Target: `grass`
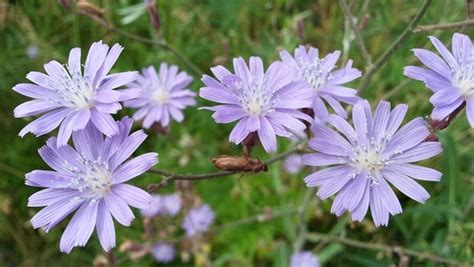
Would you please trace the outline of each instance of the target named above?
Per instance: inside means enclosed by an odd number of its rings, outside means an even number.
[[[31,70],[43,71],[42,65],[53,58],[64,62],[71,47],[88,48],[92,42],[101,39],[108,43],[120,42],[125,48],[113,71],[135,70],[165,61],[185,68],[170,51],[131,40],[104,29],[87,17],[73,14],[54,1],[18,1],[0,1],[0,125],[2,129],[0,147],[0,266],[89,266],[96,256],[103,254],[95,236],[85,248],[77,248],[69,255],[61,254],[58,248],[64,222],[47,234],[32,229],[28,221],[38,209],[26,208],[27,197],[37,190],[24,185],[24,173],[46,167],[37,154],[37,149],[43,145],[47,137],[38,138],[29,135],[22,139],[16,135],[28,121],[13,118],[12,110],[26,99],[10,90],[13,85],[26,81],[25,74]],[[319,48],[322,54],[343,49],[344,31],[344,16],[335,1],[298,1],[294,0],[254,1],[249,0],[159,1],[158,5],[161,16],[161,36],[206,73],[216,64],[229,65],[233,57],[261,56],[267,64],[278,58],[278,49],[293,50],[298,44],[310,44]],[[474,132],[469,125],[463,112],[440,137],[445,151],[443,155],[423,163],[444,172],[441,183],[423,183],[432,197],[423,206],[399,194],[404,210],[402,214],[391,218],[389,227],[375,229],[369,215],[363,223],[352,223],[344,217],[337,218],[329,213],[331,201],[322,201],[312,198],[309,204],[306,221],[309,232],[328,233],[375,244],[395,245],[462,261],[473,263],[474,215],[468,204],[472,201],[474,169]],[[305,173],[291,176],[284,172],[281,164],[274,164],[267,173],[238,178],[237,176],[193,183],[194,191],[217,211],[216,224],[223,224],[272,209],[282,210],[299,207],[307,190],[302,181]],[[287,266],[298,231],[298,216],[289,215],[263,223],[253,223],[227,228],[212,235],[204,250],[191,261],[176,261],[169,266],[197,265],[209,259],[213,266]],[[186,111],[186,120],[180,124],[173,123],[169,136],[158,136],[150,131],[149,138],[140,150],[160,152],[160,168],[180,172],[200,173],[214,170],[208,159],[217,154],[239,154],[239,148],[226,142],[232,125],[215,125],[208,111],[197,111],[192,108]],[[386,0],[369,2],[367,27],[361,32],[372,58],[381,54],[404,29],[423,1]],[[407,40],[375,75],[368,87],[366,97],[374,104],[393,88],[406,80],[402,73],[403,66],[415,63],[411,48],[428,46],[426,35],[433,34],[448,42],[453,30],[425,33],[416,33]],[[333,243],[307,241],[303,249],[313,250],[327,266],[386,266],[398,263],[400,256]],[[135,19],[124,26],[121,22],[136,2],[127,0],[111,1],[102,0],[93,2],[104,9],[106,18],[117,26],[132,33],[148,37],[154,35],[145,11]],[[420,82],[409,82],[388,99],[394,104],[406,103],[410,106],[408,118],[430,114],[429,92]],[[450,22],[466,19],[465,1],[434,1],[419,24]],[[140,240],[144,230],[138,217],[130,228],[116,227],[118,245],[125,240]],[[114,252],[122,266],[148,266],[153,262],[149,255],[136,264],[115,248]],[[354,65],[363,71],[367,67],[353,41],[345,56],[354,60]],[[153,175],[145,175],[132,182],[143,187],[160,179]],[[28,59],[25,50],[31,46],[39,47],[40,52],[38,58]],[[411,259],[412,266],[440,266],[428,260]],[[292,147],[287,140],[279,139],[279,151]],[[191,86],[196,91],[202,86],[198,76]],[[257,154],[260,159],[269,158],[258,148]],[[158,192],[173,191],[173,184]],[[116,118],[131,112],[125,109]],[[466,33],[471,36],[473,31],[467,28]],[[199,107],[206,103],[199,100]]]

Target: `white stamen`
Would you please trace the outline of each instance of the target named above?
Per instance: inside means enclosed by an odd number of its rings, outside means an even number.
[[[166,90],[160,87],[157,87],[154,91],[153,89],[152,98],[157,104],[163,104],[167,102],[169,98],[169,92]]]
[[[83,170],[79,170],[77,167],[73,167],[66,162],[64,167],[72,172],[76,175],[68,186],[69,188],[76,189],[83,193],[82,198],[99,199],[103,197],[109,190],[112,185],[110,177],[109,167],[107,162],[102,161],[100,157],[96,160],[92,161],[87,159],[83,154],[79,160],[85,168]]]
[[[469,97],[474,94],[474,55],[472,52],[471,55],[465,58],[463,62],[460,62],[458,67],[453,70],[452,77],[453,77],[452,82],[453,86],[454,86],[460,90],[461,95],[465,97]]]
[[[246,109],[249,114],[254,115],[264,115],[271,111],[276,100],[272,99],[273,91],[267,91],[267,88],[262,88],[265,82],[254,77],[251,78],[251,83],[248,88],[244,86],[241,81],[234,81],[225,85],[233,91],[237,96],[242,107]]]
[[[298,73],[299,76],[305,80],[311,85],[313,89],[317,91],[326,84],[329,80],[333,78],[333,75],[331,74],[331,70],[324,70],[322,64],[322,59],[316,58],[314,62],[309,62],[302,60],[300,60],[301,63]]]
[[[72,108],[82,109],[89,108],[91,104],[93,96],[96,90],[93,87],[87,74],[82,76],[79,69],[71,69],[73,67],[65,66],[65,68],[61,68],[60,78],[53,84],[49,86],[54,89],[62,98],[61,103],[68,107],[74,107]]]

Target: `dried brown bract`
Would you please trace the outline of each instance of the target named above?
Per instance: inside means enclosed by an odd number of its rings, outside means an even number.
[[[91,18],[95,21],[105,26],[107,26],[107,22],[104,16],[105,11],[104,10],[85,0],[80,0],[82,1],[78,1],[76,5],[79,12]]]
[[[232,171],[258,172],[265,172],[268,170],[266,165],[258,159],[254,159],[246,157],[240,157],[223,155],[213,158],[212,161],[216,167],[223,170]]]

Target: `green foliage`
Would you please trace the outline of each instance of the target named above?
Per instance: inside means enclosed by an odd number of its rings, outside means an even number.
[[[125,48],[113,71],[134,70],[165,61],[191,71],[171,53],[164,49],[132,40],[105,29],[86,16],[76,15],[59,5],[57,0],[0,1],[0,125],[2,129],[0,147],[0,266],[90,266],[95,257],[102,253],[96,237],[84,248],[77,248],[69,255],[59,253],[59,239],[66,221],[47,234],[32,229],[28,221],[38,209],[26,208],[27,197],[37,190],[24,185],[24,172],[47,168],[36,152],[48,138],[29,135],[22,139],[16,135],[28,120],[13,118],[12,109],[26,99],[10,90],[14,84],[26,82],[25,76],[30,70],[43,71],[42,65],[53,58],[64,62],[71,47],[88,48],[92,42],[101,39],[108,43],[120,42]],[[278,58],[278,50],[282,48],[293,50],[298,44],[310,44],[319,48],[321,55],[336,49],[343,50],[344,18],[336,1],[314,1],[292,0],[260,1],[244,0],[172,1],[156,0],[161,16],[161,35],[170,44],[207,73],[216,64],[230,65],[233,57],[259,55],[268,64]],[[333,236],[342,235],[364,242],[399,246],[458,260],[473,263],[474,210],[474,132],[468,125],[464,113],[441,135],[444,155],[424,163],[443,172],[441,183],[424,183],[432,198],[423,206],[398,193],[404,208],[403,214],[391,218],[389,228],[374,229],[370,217],[360,224],[350,223],[347,217],[337,218],[329,212],[331,201],[311,200],[307,218],[308,231],[328,233]],[[200,196],[217,211],[216,224],[223,224],[270,210],[277,211],[293,209],[301,204],[306,189],[302,180],[304,173],[290,176],[284,172],[280,164],[273,164],[267,173],[195,182],[195,187]],[[203,173],[215,170],[208,160],[218,154],[239,154],[239,148],[226,141],[233,125],[216,125],[208,112],[189,108],[184,123],[172,125],[170,135],[158,136],[151,131],[141,151],[159,151],[161,168],[177,172]],[[292,214],[265,222],[255,222],[227,228],[214,234],[211,244],[211,258],[214,266],[287,266],[298,231],[298,216]],[[361,33],[373,59],[381,54],[404,29],[422,1],[371,1],[368,10],[368,23]],[[326,266],[387,266],[399,263],[399,256],[351,247],[338,243],[306,242],[303,249],[314,250]],[[373,78],[367,91],[368,98],[375,103],[393,88],[406,80],[402,73],[403,66],[416,63],[410,49],[427,45],[427,33],[417,33],[408,39]],[[154,38],[147,14],[135,1],[125,0],[115,1],[92,1],[104,9],[106,18],[117,26],[135,34]],[[431,92],[418,82],[409,82],[392,95],[390,100],[393,104],[406,103],[410,105],[409,118],[428,115],[432,105],[428,102]],[[435,0],[420,24],[429,24],[464,20],[466,12],[465,1]],[[127,239],[140,240],[143,230],[139,217],[130,228],[116,227],[118,244]],[[151,257],[145,257],[138,265],[114,249],[122,266],[148,266],[153,263]],[[363,72],[366,66],[354,41],[347,54]],[[156,175],[147,174],[131,182],[143,187],[160,179]],[[427,260],[411,258],[412,266],[440,266]],[[31,46],[39,47],[38,58],[28,59],[26,49]],[[453,31],[430,32],[448,43]],[[280,152],[292,146],[289,142],[279,139]],[[196,76],[191,88],[197,92],[202,83]],[[269,158],[259,147],[256,152],[260,159]],[[191,266],[193,261],[182,264],[178,261],[169,266]],[[354,1],[356,11],[363,1]],[[174,185],[170,185],[159,192],[172,190]],[[118,115],[132,114],[128,109]],[[206,105],[205,101],[199,100],[198,106]]]

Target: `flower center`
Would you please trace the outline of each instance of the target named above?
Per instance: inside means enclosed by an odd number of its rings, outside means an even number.
[[[272,110],[273,104],[272,97],[274,92],[268,92],[263,86],[263,80],[259,80],[252,76],[250,80],[250,85],[247,87],[244,86],[242,80],[238,77],[234,75],[229,75],[222,80],[223,84],[232,91],[237,97],[242,107],[245,108],[250,115],[264,115]]]
[[[100,159],[100,157],[96,160],[92,161],[87,159],[83,156],[80,160],[85,168],[79,171],[77,168],[68,168],[76,174],[69,186],[71,188],[76,189],[83,193],[82,197],[86,198],[99,199],[101,198],[108,192],[112,185],[108,164]]]
[[[465,96],[469,96],[474,87],[474,81],[465,79],[459,82],[458,87],[460,90],[461,95]]]
[[[365,148],[361,147],[357,147],[354,152],[352,159],[353,163],[361,170],[365,171],[369,173],[373,172],[373,171],[382,169],[386,164],[386,163],[383,159],[382,161],[379,155],[379,151],[373,147]]]
[[[461,94],[466,97],[470,96],[470,95],[474,94],[474,59],[472,55],[471,58],[465,60],[465,62],[461,62],[459,68],[454,71],[453,76],[453,85],[459,89]]]
[[[298,75],[309,83],[315,91],[319,91],[319,89],[325,85],[332,77],[330,70],[324,70],[322,67],[322,60],[317,58],[314,62],[310,63],[304,62],[301,63],[301,66],[298,72]]]
[[[257,115],[261,113],[262,111],[262,104],[255,100],[251,100],[249,104],[247,105],[247,109],[249,113],[253,115]]]
[[[61,68],[60,71],[59,77],[51,87],[62,97],[62,102],[65,106],[79,109],[83,109],[90,108],[95,90],[92,84],[91,84],[87,75],[82,76],[80,70],[71,66],[66,66],[66,68]]]
[[[158,88],[154,90],[152,96],[153,100],[158,104],[163,104],[167,102],[169,98],[169,92],[161,88]]]

